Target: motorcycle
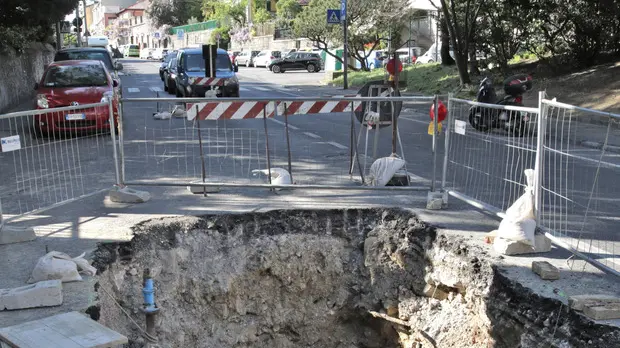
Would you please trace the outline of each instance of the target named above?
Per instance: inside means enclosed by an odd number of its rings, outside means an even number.
[[[526,132],[529,119],[527,114],[517,111],[495,109],[478,106],[473,106],[469,112],[469,122],[476,130],[486,132],[496,129],[504,129],[511,134],[518,136],[524,136]],[[523,106],[523,94],[532,88],[532,79],[531,75],[515,75],[508,78],[504,81],[504,88],[505,96],[500,100],[498,100],[493,86],[492,80],[488,77],[484,78],[480,83],[476,101],[480,103],[502,105]]]

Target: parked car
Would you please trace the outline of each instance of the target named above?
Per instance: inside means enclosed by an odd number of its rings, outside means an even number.
[[[73,48],[63,49],[57,52],[54,58],[54,62],[74,60],[97,60],[103,62],[107,70],[111,72],[116,70],[118,71],[124,69],[121,63],[114,60],[109,51],[105,48],[94,48],[82,47],[80,48]]]
[[[239,66],[244,65],[247,67],[253,66],[253,59],[261,52],[259,51],[243,51],[239,53],[240,54],[236,57],[235,64],[235,65]]]
[[[258,52],[260,53],[254,58],[253,62],[255,67],[267,67],[272,60],[276,59],[281,57],[281,52],[277,51],[265,50],[265,51]]]
[[[164,73],[165,71],[168,67],[171,60],[176,57],[176,51],[173,51],[173,52],[166,55],[160,65],[159,70],[159,75],[162,81],[164,81]]]
[[[201,97],[205,96],[206,91],[211,90],[211,86],[203,85],[198,83],[198,78],[205,78],[205,61],[203,58],[201,48],[189,48],[179,50],[177,57],[175,85],[175,93],[177,97]],[[239,82],[235,74],[238,70],[238,66],[233,66],[226,51],[218,48],[216,60],[216,77],[224,79],[224,85],[218,88],[218,96],[227,97],[239,97]]]
[[[164,48],[156,48],[155,50],[154,48],[152,55],[152,59],[163,61],[164,57],[168,54],[168,49]]]
[[[131,45],[126,45],[124,52],[123,51],[124,57],[140,57],[140,50],[138,45],[130,44]]]
[[[176,83],[175,83],[177,75],[177,70],[176,68],[177,64],[177,60],[176,56],[172,56],[174,57],[167,63],[167,67],[164,71],[163,75],[164,87],[164,91],[166,91],[170,94],[176,94]]]
[[[37,109],[44,109],[82,105],[112,101],[113,108],[114,124],[118,130],[118,92],[119,84],[117,80],[113,79],[109,72],[101,61],[89,60],[73,60],[67,61],[54,62],[47,67],[39,83],[35,84]],[[97,107],[80,109],[73,111],[43,113],[34,117],[34,134],[38,136],[57,132],[64,133],[79,133],[93,131],[110,130],[109,111],[107,106]]]
[[[283,58],[273,60],[269,65],[268,69],[275,73],[283,73],[288,70],[306,70],[309,72],[318,72],[321,70],[322,62],[319,53],[298,52],[294,52]]]
[[[142,59],[153,59],[154,49],[150,48],[144,48],[140,51],[140,55],[139,58]]]

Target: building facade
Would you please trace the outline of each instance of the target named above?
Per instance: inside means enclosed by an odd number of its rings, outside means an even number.
[[[135,4],[138,0],[100,0],[92,5],[92,25],[89,24],[89,29],[92,36],[102,36],[106,35],[106,30],[110,25],[112,20],[116,19],[117,13],[123,9]]]

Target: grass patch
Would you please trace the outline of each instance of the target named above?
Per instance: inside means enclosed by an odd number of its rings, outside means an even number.
[[[400,78],[407,81],[407,91],[421,93],[425,95],[445,94],[459,90],[459,80],[458,71],[455,66],[445,67],[437,63],[431,64],[415,65],[405,67],[401,74]],[[383,79],[385,72],[382,68],[367,72],[365,71],[349,72],[349,84],[353,87],[360,87],[370,81]],[[331,81],[333,84],[339,86],[343,86],[343,77],[341,76]]]

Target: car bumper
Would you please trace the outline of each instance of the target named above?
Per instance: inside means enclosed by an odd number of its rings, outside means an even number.
[[[78,133],[87,132],[106,131],[110,129],[109,114],[109,110],[108,106],[102,106],[87,110],[66,111],[60,112],[51,112],[34,116],[34,124],[35,130],[44,133]],[[68,114],[83,114],[84,119],[71,120],[67,120]],[[118,125],[118,114],[115,106],[114,109],[114,124]]]

